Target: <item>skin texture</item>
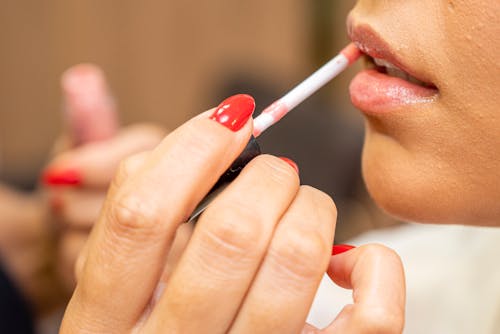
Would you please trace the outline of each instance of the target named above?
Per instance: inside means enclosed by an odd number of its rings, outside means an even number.
[[[500,81],[500,65],[498,61],[498,50],[500,46],[500,27],[497,23],[500,12],[500,3],[496,1],[463,0],[451,1],[420,0],[396,1],[360,0],[351,12],[348,21],[349,28],[362,25],[368,26],[389,45],[412,73],[430,80],[439,89],[438,98],[427,103],[417,103],[393,109],[385,113],[366,115],[366,137],[363,155],[363,173],[368,189],[377,203],[389,213],[405,220],[435,223],[453,223],[477,225],[499,225],[500,211],[500,114],[498,110],[500,99],[498,88]]]

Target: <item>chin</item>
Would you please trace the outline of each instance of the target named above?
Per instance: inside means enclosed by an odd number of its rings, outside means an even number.
[[[388,214],[403,221],[436,224],[458,224],[465,225],[498,226],[498,221],[500,217],[500,208],[492,203],[494,199],[486,197],[483,190],[455,176],[452,169],[429,156],[423,156],[407,151],[392,138],[381,134],[368,131],[363,149],[362,166],[363,177],[368,191],[378,206]]]

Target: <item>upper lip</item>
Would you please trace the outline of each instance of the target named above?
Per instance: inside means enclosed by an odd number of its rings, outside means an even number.
[[[349,37],[362,52],[373,58],[382,59],[392,64],[412,76],[425,83],[432,84],[432,82],[421,73],[416,73],[400,59],[390,44],[386,41],[370,26],[366,24],[356,24],[350,16],[348,19],[347,28]]]

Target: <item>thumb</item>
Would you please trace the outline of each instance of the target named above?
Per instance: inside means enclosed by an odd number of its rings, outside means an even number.
[[[96,66],[91,64],[79,64],[69,69],[62,75],[61,82],[64,103],[63,110],[63,114],[71,142],[74,146],[94,141],[98,141],[108,139],[115,135],[119,126],[118,117],[115,103],[112,97],[102,70]]]
[[[382,245],[370,244],[332,256],[327,273],[336,284],[344,288],[353,290],[353,304],[346,305],[334,321],[326,328],[318,333],[324,334],[343,333],[402,333],[404,325],[405,311],[405,280],[403,266],[400,257],[392,250]]]

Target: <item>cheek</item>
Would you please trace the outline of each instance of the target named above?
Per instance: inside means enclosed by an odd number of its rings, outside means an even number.
[[[449,112],[461,111],[463,116],[469,116],[471,122],[480,117],[489,117],[498,119],[497,107],[500,102],[500,94],[498,94],[498,85],[500,85],[500,64],[498,60],[498,51],[500,47],[500,26],[497,21],[500,16],[500,6],[498,1],[480,1],[474,0],[463,1],[448,1],[454,5],[443,11],[444,32],[441,49],[446,51],[446,60],[443,75],[446,81],[441,90],[443,99],[448,105]]]

